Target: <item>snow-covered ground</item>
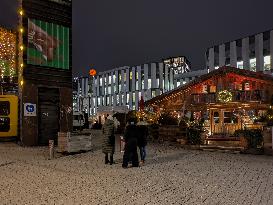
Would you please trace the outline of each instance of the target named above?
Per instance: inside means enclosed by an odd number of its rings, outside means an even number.
[[[221,204],[273,205],[273,156],[260,156],[190,150],[164,145],[152,144],[148,145],[148,155],[146,164],[142,167],[125,169],[121,168],[122,158],[118,144],[116,153],[114,157],[116,162],[113,166],[103,164],[104,157],[100,149],[100,136],[96,135],[94,151],[74,155],[62,156],[58,154],[54,160],[48,160],[48,151],[47,147],[24,148],[11,143],[0,143],[0,204],[101,204],[123,204],[127,205],[140,204],[205,204],[210,205]]]

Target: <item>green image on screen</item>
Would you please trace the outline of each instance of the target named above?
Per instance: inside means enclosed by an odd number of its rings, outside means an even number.
[[[28,36],[27,59],[27,64],[38,65],[48,67],[64,69],[69,69],[70,62],[69,61],[70,52],[69,47],[69,28],[55,24],[33,19],[28,19]]]

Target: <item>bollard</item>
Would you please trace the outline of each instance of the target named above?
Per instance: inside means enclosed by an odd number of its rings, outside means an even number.
[[[49,140],[49,158],[50,160],[54,158],[54,140]]]
[[[120,152],[124,152],[125,145],[125,141],[123,137],[124,136],[120,136]]]

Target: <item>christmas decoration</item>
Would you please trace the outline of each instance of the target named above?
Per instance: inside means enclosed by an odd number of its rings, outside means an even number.
[[[233,101],[232,100],[232,93],[226,90],[225,90],[218,92],[218,93],[217,97],[218,95],[218,100],[221,102],[225,103]]]
[[[6,30],[2,28],[0,28],[0,76],[2,79],[7,76],[12,77],[15,75],[16,75],[16,35],[13,33]]]

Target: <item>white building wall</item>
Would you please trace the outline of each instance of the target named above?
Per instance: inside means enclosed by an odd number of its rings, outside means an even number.
[[[163,63],[159,63],[159,88],[163,90],[163,79],[164,81],[163,74],[163,70],[164,64]]]
[[[166,65],[165,67],[164,71],[165,69],[164,76],[164,91],[168,91],[169,89],[169,84],[168,86],[169,80],[169,69]]]
[[[174,84],[173,86],[174,82],[174,72],[171,68],[169,71],[170,72],[170,76],[169,89],[170,90],[174,89]]]
[[[231,43],[230,41],[230,65],[233,67],[237,67],[237,54],[236,41],[232,41]]]
[[[225,65],[225,58],[226,60],[225,55],[225,44],[223,44],[219,46],[219,67],[221,67]]]
[[[144,88],[145,90],[148,89],[148,68],[149,70],[148,64],[144,64]]]
[[[264,71],[264,64],[263,47],[263,33],[262,33],[255,35],[255,48],[256,64],[256,71]]]
[[[249,39],[248,37],[243,39],[242,40],[242,53],[243,65],[244,69],[250,70],[248,69],[250,69],[250,65],[249,50]]]
[[[214,70],[215,69],[214,62],[214,48],[210,48],[209,51],[209,58],[208,56],[209,63],[209,67],[210,71]]]
[[[156,83],[156,63],[152,63],[151,66],[151,87],[153,88],[157,88]]]

